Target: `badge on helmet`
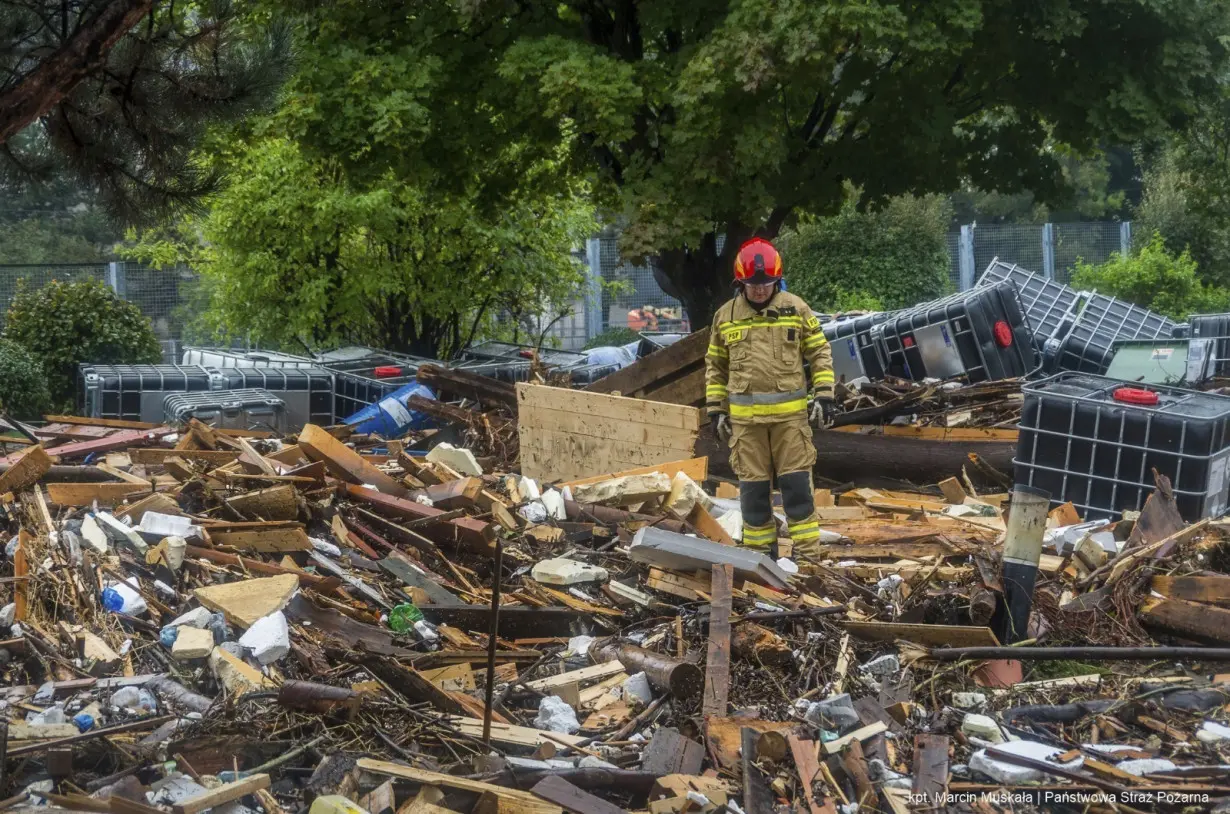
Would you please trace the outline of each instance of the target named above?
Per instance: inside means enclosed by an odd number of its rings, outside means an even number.
[[[767,284],[780,282],[782,278],[782,261],[780,255],[771,243],[761,238],[754,238],[742,244],[735,260],[734,274],[736,283],[743,284]]]

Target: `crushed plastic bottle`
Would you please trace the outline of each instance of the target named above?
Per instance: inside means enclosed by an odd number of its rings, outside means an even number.
[[[425,642],[433,642],[439,639],[439,635],[431,624],[422,619],[413,623],[414,629]]]
[[[173,625],[169,625],[162,628],[159,635],[160,642],[162,646],[168,649],[172,648],[178,636],[179,628]]]
[[[131,710],[140,714],[152,714],[157,712],[157,702],[154,696],[148,691],[134,687],[123,687],[111,695],[110,703],[114,706],[123,709]]]
[[[30,713],[27,715],[26,722],[32,725],[38,725],[61,724],[66,723],[68,719],[65,713],[63,704],[61,703],[47,708],[37,713]]]
[[[409,632],[414,626],[416,622],[423,621],[424,617],[420,610],[413,603],[400,603],[389,612],[389,626],[394,632],[401,633]]]
[[[214,613],[210,617],[207,627],[212,632],[215,644],[221,644],[233,638],[233,633],[227,624],[223,613]]]

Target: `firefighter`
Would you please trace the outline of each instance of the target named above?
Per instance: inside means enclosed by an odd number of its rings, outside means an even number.
[[[715,313],[706,359],[706,403],[715,434],[730,446],[730,464],[740,481],[740,501],[743,520],[743,545],[776,557],[777,529],[771,502],[772,480],[776,477],[796,554],[818,555],[819,528],[815,514],[811,475],[816,455],[807,419],[819,427],[831,427],[835,415],[834,378],[830,348],[817,320],[803,299],[782,290],[782,259],[770,242],[757,238],[744,242],[736,256],[734,274],[738,293]],[[811,366],[810,383],[805,379],[804,360]],[[808,384],[812,392],[809,409]]]

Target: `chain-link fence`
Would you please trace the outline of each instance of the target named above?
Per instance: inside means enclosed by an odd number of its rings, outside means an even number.
[[[964,290],[973,285],[974,278],[996,258],[1037,272],[1066,284],[1079,261],[1095,264],[1106,262],[1114,252],[1126,253],[1132,249],[1131,222],[1087,222],[1032,225],[1012,224],[968,225],[949,233],[950,276],[957,288]]]

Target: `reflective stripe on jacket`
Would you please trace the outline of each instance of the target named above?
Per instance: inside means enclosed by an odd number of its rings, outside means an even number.
[[[802,298],[780,290],[759,312],[741,294],[720,307],[714,317],[706,360],[706,401],[709,414],[728,412],[733,420],[762,423],[782,420],[806,411],[808,385],[817,397],[833,398],[834,380],[830,348],[817,319]],[[805,379],[804,360],[811,366],[811,382]]]

